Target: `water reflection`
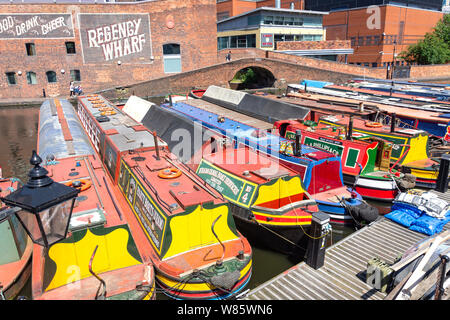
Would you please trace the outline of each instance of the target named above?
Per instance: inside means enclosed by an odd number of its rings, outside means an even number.
[[[2,137],[0,140],[0,166],[2,169],[4,177],[15,177],[19,178],[23,181],[27,181],[27,174],[30,168],[29,159],[31,155],[31,150],[36,149],[37,141],[37,134],[39,114],[39,106],[23,107],[0,107],[0,133]]]

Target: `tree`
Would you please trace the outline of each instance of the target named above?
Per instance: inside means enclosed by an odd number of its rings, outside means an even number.
[[[450,15],[446,14],[437,24],[430,33],[426,33],[424,39],[419,41],[415,44],[410,46],[407,50],[402,52],[399,56],[406,61],[412,63],[414,62],[420,64],[445,64],[450,62]]]

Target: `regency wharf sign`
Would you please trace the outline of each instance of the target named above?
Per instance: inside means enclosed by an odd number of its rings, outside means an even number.
[[[57,13],[28,13],[26,14],[0,14],[0,39],[37,39],[68,38],[74,38],[74,33],[71,14]]]
[[[122,62],[147,63],[151,62],[152,51],[150,31],[150,22],[148,14],[79,14],[80,38],[83,51],[83,58],[85,63],[115,63],[120,60]]]

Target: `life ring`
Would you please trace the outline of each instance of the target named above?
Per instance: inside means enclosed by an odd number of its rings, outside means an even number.
[[[105,111],[101,112],[101,115],[104,115],[102,116],[106,115],[108,116],[116,114],[116,112],[114,111]]]
[[[169,168],[163,169],[158,172],[158,176],[161,178],[166,179],[171,179],[179,177],[182,173],[181,170],[178,169],[174,167]]]
[[[66,186],[73,187],[81,190],[80,191],[80,192],[84,191],[90,188],[92,184],[93,183],[89,180],[85,179],[80,179],[76,180],[72,180],[64,183]],[[79,182],[81,183],[79,187],[72,185],[75,183],[76,186],[77,182]]]
[[[381,123],[377,122],[365,122],[365,125],[368,127],[375,128],[379,128],[383,126]]]

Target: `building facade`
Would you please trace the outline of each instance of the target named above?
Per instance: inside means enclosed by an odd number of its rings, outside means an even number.
[[[323,17],[328,13],[267,7],[262,7],[245,13],[222,20],[217,22],[217,36],[218,50],[222,50],[232,48],[258,48],[268,50],[277,50],[277,42],[286,41],[320,41],[325,40],[326,36],[325,31],[322,25]]]
[[[86,92],[122,86],[191,70],[216,63],[217,59],[216,14],[216,0],[158,0],[127,3],[104,3],[90,2],[38,3],[25,0],[17,4],[0,4],[0,98],[31,97],[42,97],[45,91],[46,96],[69,95],[69,85],[72,80]]]
[[[392,65],[403,65],[404,63],[397,55],[405,50],[411,45],[422,39],[427,32],[431,32],[434,27],[444,14],[440,11],[396,5],[384,5],[376,7],[370,7],[338,10],[329,12],[324,18],[324,27],[326,28],[328,40],[350,40],[352,48],[354,49],[354,54],[348,57],[348,63],[371,67],[386,67]]]
[[[304,0],[305,3],[304,6],[306,10],[329,11],[333,11],[347,9],[360,8],[374,5],[378,6],[390,4],[395,5],[399,5],[414,8],[419,8],[439,11],[442,9],[443,1],[447,0]]]
[[[270,7],[290,9],[303,10],[304,8],[304,0],[217,0],[217,19],[218,21],[254,10],[258,8],[265,7]]]

